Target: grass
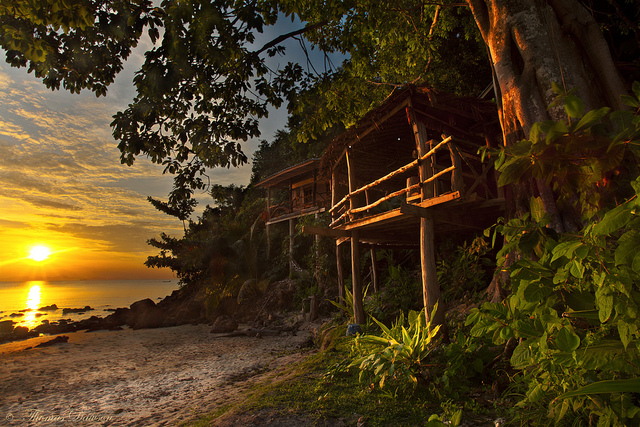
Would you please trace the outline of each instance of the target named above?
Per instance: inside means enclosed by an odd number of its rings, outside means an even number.
[[[444,393],[434,387],[422,387],[409,394],[396,395],[394,390],[374,389],[358,381],[358,372],[343,369],[350,361],[350,351],[353,338],[344,336],[346,327],[340,326],[327,331],[330,343],[327,348],[309,356],[300,362],[254,386],[243,401],[225,406],[188,425],[194,427],[209,426],[219,417],[230,411],[234,414],[267,414],[273,419],[299,417],[305,421],[299,425],[358,425],[358,420],[366,422],[366,427],[383,426],[414,426],[425,425],[427,420],[434,414],[441,419],[449,419],[457,410],[462,410],[466,420],[473,419],[476,426],[493,426],[492,420],[496,418],[495,408],[480,404],[473,398],[488,391],[475,389],[451,394]]]

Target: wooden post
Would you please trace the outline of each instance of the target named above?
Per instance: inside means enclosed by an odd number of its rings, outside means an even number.
[[[295,226],[294,219],[292,218],[290,219],[289,220],[289,276],[292,277],[293,273],[293,252],[294,244]]]
[[[270,225],[269,223],[271,218],[270,214],[271,200],[271,187],[267,187],[267,218],[265,227],[266,231],[267,244],[266,255],[268,260],[270,256],[270,248],[271,244],[270,239]]]
[[[440,290],[436,270],[435,255],[434,232],[434,222],[432,213],[427,213],[427,216],[420,219],[420,236],[421,258],[421,266],[423,289],[423,298],[427,316],[431,315],[434,306],[438,301],[438,309],[432,320],[432,325],[444,325],[445,317],[444,319],[445,309],[444,304],[441,298]]]
[[[357,187],[354,174],[353,167],[353,159],[350,152],[350,149],[347,149],[346,154],[346,158],[348,174],[348,180],[349,202],[350,210],[358,207],[356,202],[355,197],[352,193],[356,190]],[[348,218],[353,219],[351,213]]]
[[[352,286],[354,314],[354,319],[356,324],[365,324],[365,315],[363,305],[363,298],[361,278],[360,267],[360,245],[358,231],[354,229],[351,236],[351,253],[352,275]]]
[[[450,156],[452,165],[455,169],[452,171],[451,180],[451,191],[458,191],[462,192],[464,189],[464,184],[462,174],[461,160],[459,154],[452,145],[454,143],[450,142],[447,145],[450,152]]]
[[[336,242],[336,250],[337,270],[338,292],[339,297],[340,301],[344,301],[345,296],[344,279],[344,270],[342,245],[341,245]]]
[[[344,282],[344,269],[341,246],[336,239],[336,257],[337,279],[339,300],[343,302],[345,297]],[[337,164],[335,165],[332,171],[331,178],[331,207],[335,206],[335,205],[339,199],[337,191],[338,191]],[[334,221],[337,217],[337,212],[333,212],[331,216]]]
[[[374,247],[373,246],[370,250],[371,261],[372,275],[372,279],[374,291],[375,293],[379,292],[379,281],[377,265],[377,255],[376,251]]]
[[[444,320],[445,307],[440,295],[440,290],[436,270],[435,254],[434,221],[432,213],[428,212],[420,220],[420,234],[421,268],[423,288],[423,298],[427,316],[430,316],[434,305],[438,302],[438,310],[431,320],[433,326],[440,325],[445,325]],[[411,105],[409,105],[408,110],[409,120],[414,132],[418,154],[418,159],[428,151],[426,147],[427,135],[426,129],[423,123],[417,121]],[[421,183],[433,174],[427,164],[421,164],[419,170]],[[422,201],[434,196],[434,188],[431,186],[422,186],[421,193],[421,197]],[[446,331],[442,331],[446,337]]]

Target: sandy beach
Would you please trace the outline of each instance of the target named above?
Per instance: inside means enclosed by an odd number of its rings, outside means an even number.
[[[299,330],[295,336],[225,337],[210,333],[208,325],[186,325],[174,327],[154,329],[68,333],[69,342],[36,349],[37,344],[51,340],[51,335],[0,345],[0,426],[76,426],[80,425],[131,426],[172,426],[214,410],[242,396],[243,390],[250,386],[257,375],[300,359],[301,355],[295,352],[300,344],[308,340],[311,332]]]

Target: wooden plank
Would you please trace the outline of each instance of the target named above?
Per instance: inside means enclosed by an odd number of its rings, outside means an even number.
[[[349,237],[351,233],[343,230],[320,227],[314,226],[308,226],[304,225],[302,229],[303,233],[319,236],[338,238],[341,237]]]
[[[455,191],[457,192],[448,193],[438,197],[428,199],[418,204],[413,204],[407,203],[403,201],[400,207],[400,212],[404,214],[421,217],[425,217],[429,210],[427,208],[449,202],[460,198],[460,191]]]

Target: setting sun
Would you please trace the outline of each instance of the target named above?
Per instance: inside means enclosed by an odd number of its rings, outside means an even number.
[[[46,246],[40,245],[31,248],[29,254],[29,258],[33,260],[38,262],[46,260],[50,255],[51,253],[51,249]]]

